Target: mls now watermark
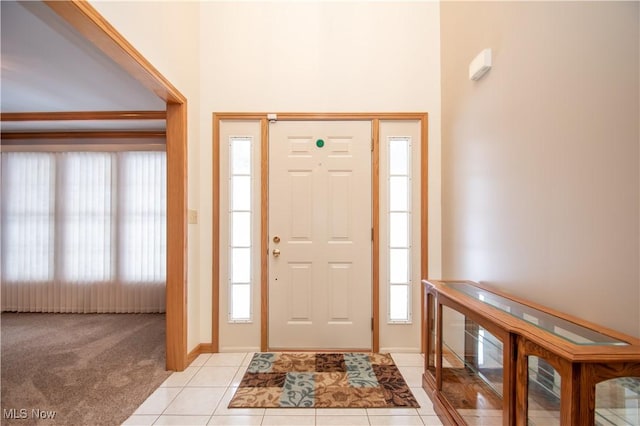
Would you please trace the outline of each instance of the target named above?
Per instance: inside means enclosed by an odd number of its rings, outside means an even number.
[[[26,409],[24,408],[20,409],[14,408],[9,409],[3,409],[3,415],[4,419],[18,419],[16,420],[25,419],[50,419],[48,420],[54,419],[57,413],[55,411],[36,409]]]

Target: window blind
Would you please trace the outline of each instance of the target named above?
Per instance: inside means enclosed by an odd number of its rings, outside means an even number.
[[[166,252],[166,153],[153,151],[133,152],[5,152],[1,153],[1,250],[2,310],[24,312],[165,312]]]

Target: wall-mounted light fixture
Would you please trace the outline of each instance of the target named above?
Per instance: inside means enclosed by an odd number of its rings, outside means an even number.
[[[492,52],[491,48],[486,48],[479,53],[471,62],[469,66],[469,80],[479,80],[491,69],[492,65]]]

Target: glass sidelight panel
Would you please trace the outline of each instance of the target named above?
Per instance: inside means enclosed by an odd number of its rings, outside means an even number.
[[[406,249],[390,249],[389,259],[390,281],[389,279],[391,285],[404,285],[406,286],[409,279],[409,265],[408,260],[409,251]]]
[[[232,233],[231,231],[232,246],[237,247],[251,247],[251,212],[231,212]]]
[[[251,138],[233,138],[231,145],[231,149],[230,153],[231,157],[231,170],[233,175],[251,175]]]
[[[600,426],[611,425],[621,426],[634,425],[640,425],[640,377],[622,377],[624,378],[613,379],[598,383],[596,387],[595,416],[595,424]]]
[[[410,142],[410,138],[406,137],[393,137],[388,139],[389,147],[389,165],[390,175],[409,176],[409,164]]]
[[[411,272],[410,268],[411,248],[411,170],[410,163],[411,141],[410,137],[391,137],[387,139],[388,153],[388,233],[389,292],[388,319],[390,323],[410,323],[412,315],[411,308]]]
[[[235,284],[232,288],[233,293],[231,294],[233,304],[231,308],[232,311],[237,318],[250,318],[251,314],[249,309],[251,304],[246,302],[250,300],[251,292],[251,288],[250,284]]]
[[[534,356],[528,356],[528,425],[536,425],[547,426],[560,425],[560,410],[561,378],[558,372],[547,362],[542,358]]]
[[[251,280],[250,266],[251,262],[251,254],[249,248],[233,248],[231,253],[232,257],[231,279],[233,284],[249,284]]]
[[[390,297],[391,301],[390,312],[390,316],[393,318],[404,318],[408,317],[408,305],[406,301],[408,300],[408,289],[406,285],[393,285],[393,283],[390,287]]]
[[[229,141],[229,165],[230,169],[229,186],[229,255],[230,263],[229,286],[229,322],[246,322],[252,320],[252,257],[253,253],[251,240],[252,228],[252,184],[253,180],[251,162],[252,164],[252,137],[231,137]]]
[[[389,217],[390,235],[390,245],[393,247],[409,247],[409,240],[408,242],[409,234],[409,222],[408,224],[409,217],[408,213],[403,212],[401,213],[390,213]]]
[[[389,179],[389,201],[390,211],[408,211],[409,207],[408,200],[410,195],[408,190],[409,186],[408,177],[404,176],[391,176]]]
[[[231,203],[233,211],[251,211],[251,176],[239,176],[233,175],[232,178],[231,188],[232,187],[231,197],[232,201]]]

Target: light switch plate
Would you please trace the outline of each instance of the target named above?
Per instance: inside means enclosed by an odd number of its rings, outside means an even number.
[[[197,224],[198,222],[198,214],[197,210],[188,210],[188,223],[191,224]]]

